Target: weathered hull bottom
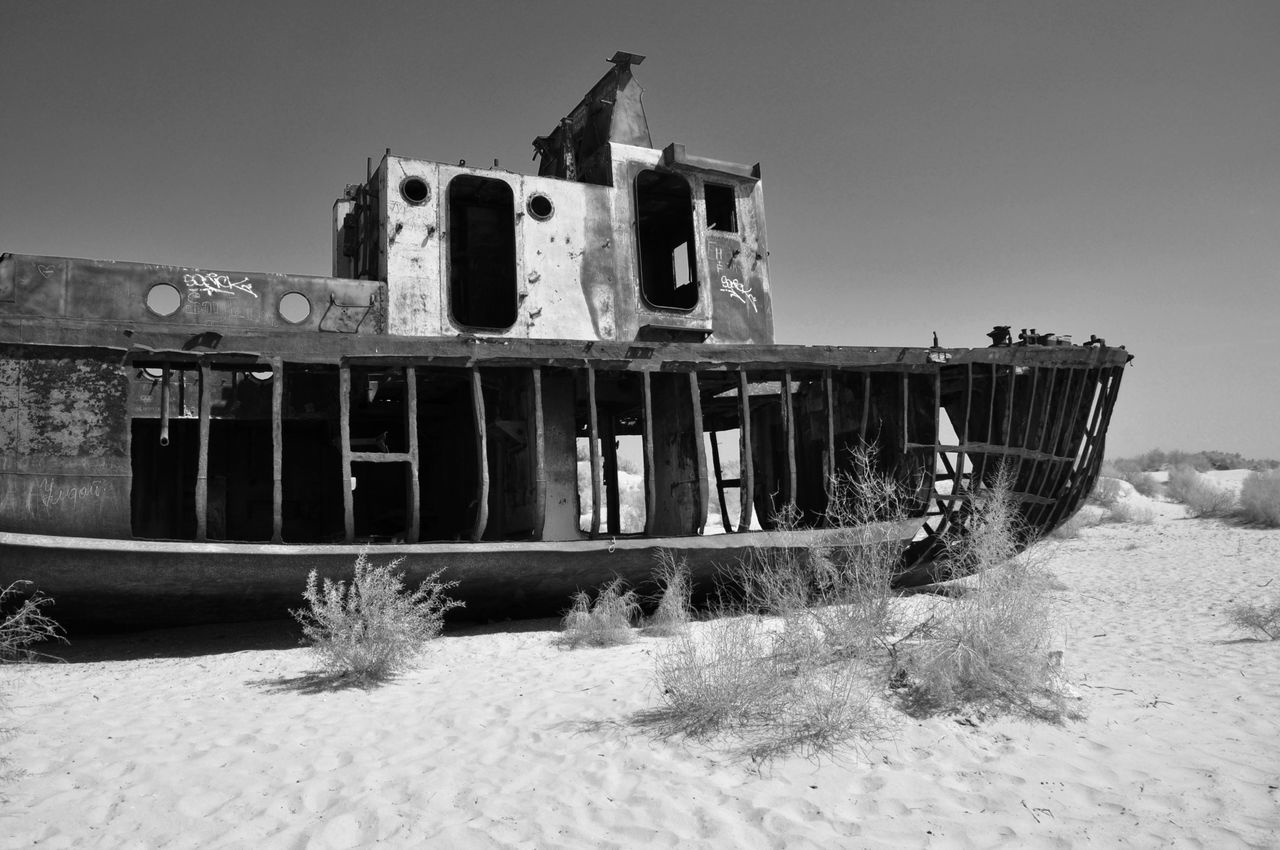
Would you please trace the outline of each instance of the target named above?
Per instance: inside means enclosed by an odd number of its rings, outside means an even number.
[[[213,623],[241,622],[289,617],[289,610],[303,606],[302,590],[312,568],[333,579],[348,577],[361,547],[354,545],[297,546],[241,543],[204,543],[91,539],[0,532],[0,582],[34,578],[34,587],[56,601],[50,612],[72,635]],[[576,590],[593,589],[616,575],[643,592],[653,589],[651,581],[659,550],[667,549],[686,560],[699,595],[711,591],[717,571],[761,550],[820,546],[833,533],[822,529],[690,537],[597,539],[567,542],[439,543],[377,546],[368,551],[375,564],[402,557],[407,583],[415,583],[436,570],[445,570],[442,579],[460,582],[450,593],[468,606],[450,615],[451,620],[486,620],[556,616],[564,611]],[[883,526],[885,538],[907,540],[920,529],[918,519]]]

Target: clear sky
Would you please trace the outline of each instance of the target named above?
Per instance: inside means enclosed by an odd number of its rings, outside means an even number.
[[[1280,2],[952,2],[458,2],[0,2],[0,250],[241,270],[328,274],[331,203],[385,148],[426,159],[491,163],[530,173],[531,138],[550,131],[607,67],[603,60],[619,49],[647,55],[637,73],[656,146],[683,141],[691,154],[763,165],[778,341],[804,344],[915,345],[980,346],[993,323],[1105,338],[1137,355],[1126,376],[1107,448],[1113,458],[1153,448],[1219,449],[1280,458],[1280,26]]]

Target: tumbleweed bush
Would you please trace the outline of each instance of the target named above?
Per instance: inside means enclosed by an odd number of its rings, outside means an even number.
[[[303,635],[327,676],[362,683],[381,681],[407,668],[424,647],[425,643],[440,634],[446,612],[465,605],[445,593],[458,585],[458,581],[440,582],[441,569],[427,576],[416,590],[408,591],[399,568],[404,561],[403,557],[384,565],[372,565],[365,551],[360,552],[355,563],[352,582],[321,579],[315,569],[310,572],[303,596],[308,606],[291,612],[302,628]]]
[[[645,620],[644,633],[655,636],[669,636],[687,631],[692,613],[691,602],[691,583],[686,559],[676,557],[670,550],[662,549],[657,553],[658,565],[653,575],[660,591],[655,612]]]
[[[37,651],[34,647],[49,642],[66,642],[63,628],[43,610],[54,603],[52,599],[40,593],[27,594],[24,589],[31,582],[17,581],[0,590],[0,665],[27,662],[53,657]],[[0,725],[0,787],[18,778],[23,772],[16,768],[5,752],[7,743],[18,733],[15,728]],[[0,715],[8,710],[5,693],[0,690]]]
[[[43,610],[53,604],[53,600],[39,592],[28,594],[22,588],[32,583],[25,581],[17,581],[0,591],[0,662],[17,662],[34,660],[43,656],[33,646],[49,642],[66,642],[62,627]]]
[[[1265,471],[1252,471],[1242,483],[1239,501],[1240,518],[1249,523],[1271,528],[1280,527],[1280,470],[1273,469]]]
[[[1049,591],[1054,586],[1035,553],[1018,553],[1025,531],[1011,491],[1009,478],[1003,475],[978,497],[968,531],[951,552],[973,573],[965,590],[919,625],[910,639],[895,648],[910,708],[924,712],[955,710],[965,706],[998,711],[1009,710],[1056,722],[1071,715],[1061,668],[1061,653],[1052,651],[1055,627]]]
[[[1215,486],[1193,468],[1186,466],[1171,469],[1166,487],[1167,494],[1176,501],[1183,503],[1191,514],[1198,518],[1212,518],[1229,516],[1236,508],[1236,497],[1231,491]]]
[[[760,548],[723,573],[718,616],[657,650],[655,675],[664,705],[639,719],[663,732],[702,737],[730,735],[741,753],[757,760],[793,751],[815,757],[859,745],[882,736],[888,724],[877,696],[883,689],[884,649],[889,634],[897,627],[891,584],[906,544],[889,531],[907,514],[909,490],[877,470],[874,449],[865,447],[854,453],[849,472],[832,482],[826,523],[830,530],[813,538],[822,544],[791,549]],[[777,524],[796,529],[794,517],[783,516]]]
[[[573,649],[585,646],[596,647],[612,646],[630,642],[634,637],[632,626],[641,613],[638,595],[634,590],[625,589],[622,579],[616,578],[600,588],[594,601],[586,591],[580,591],[573,596],[571,604],[562,621],[563,632],[558,641],[561,645]]]
[[[816,758],[883,738],[890,724],[876,698],[875,673],[855,658],[834,661],[821,655],[802,657],[779,651],[781,622],[751,614],[713,618],[696,631],[682,633],[656,651],[656,678],[662,692],[662,706],[639,715],[636,721],[665,735],[679,734],[698,739],[730,738],[732,751],[757,761],[792,752]]]
[[[1228,615],[1232,625],[1242,631],[1250,632],[1259,631],[1271,640],[1280,639],[1280,599],[1264,602],[1246,603],[1235,606],[1229,610]]]

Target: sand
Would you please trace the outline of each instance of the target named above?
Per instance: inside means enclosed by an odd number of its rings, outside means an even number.
[[[628,721],[633,713],[656,705],[651,658],[661,639],[643,638],[625,647],[568,651],[555,647],[552,621],[516,623],[452,632],[432,644],[414,671],[374,690],[316,690],[310,657],[286,624],[190,629],[82,641],[65,651],[69,663],[0,670],[11,705],[3,725],[19,727],[7,753],[28,775],[4,787],[8,800],[0,805],[0,847],[752,847],[1280,847],[1280,643],[1250,639],[1230,628],[1224,609],[1280,590],[1280,533],[1183,518],[1181,507],[1155,502],[1153,523],[1088,527],[1075,539],[1051,542],[1067,668],[1082,696],[1085,719],[1057,726],[1017,719],[957,716],[899,720],[892,741],[836,759],[786,758],[756,767],[713,745],[654,739]]]

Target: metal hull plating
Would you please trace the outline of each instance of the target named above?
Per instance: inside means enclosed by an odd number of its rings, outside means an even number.
[[[308,570],[343,576],[364,544],[376,558],[405,556],[411,579],[439,568],[460,581],[472,617],[535,616],[558,611],[571,591],[618,576],[643,582],[660,547],[684,554],[702,581],[752,547],[809,546],[822,531],[828,483],[859,444],[875,445],[885,471],[916,486],[914,517],[893,532],[913,544],[901,581],[918,584],[936,578],[930,557],[946,537],[963,533],[971,498],[1007,468],[1027,527],[1044,534],[1075,511],[1095,481],[1127,354],[1103,347],[1021,346],[981,349],[910,349],[366,337],[244,336],[214,349],[183,348],[180,340],[152,332],[142,342],[110,326],[82,329],[25,320],[0,324],[9,342],[0,349],[22,410],[0,478],[0,579],[27,579],[58,601],[60,615],[80,630],[284,616],[297,601]],[[331,455],[322,479],[332,485],[328,516],[303,523],[292,503],[312,496],[289,484],[291,440],[308,453]],[[356,406],[397,386],[392,415],[404,420],[403,445],[358,445]],[[624,522],[617,444],[628,437],[639,447],[644,527]],[[37,433],[35,411],[74,407],[96,410],[76,416],[75,434]],[[184,501],[198,515],[164,526],[150,502]],[[407,483],[403,497],[363,495],[353,478]],[[166,457],[184,438],[190,474],[171,487]],[[142,372],[163,362],[174,385],[157,410],[155,381]],[[220,439],[263,454],[256,468],[231,459]],[[789,509],[810,529],[774,532],[774,516]],[[237,498],[258,504],[256,520],[232,521]],[[271,372],[265,385],[218,378],[225,369],[240,375]],[[317,420],[339,437],[341,451],[310,435]],[[456,504],[451,526],[427,517],[450,510],[433,492]],[[393,530],[362,517],[360,511],[382,510]],[[737,444],[738,474],[719,462]],[[166,417],[173,445],[154,443]],[[230,478],[259,474],[263,480],[240,486]],[[452,443],[443,435],[451,428],[468,434]],[[317,374],[333,379],[316,390]],[[251,530],[257,540],[231,539]]]

